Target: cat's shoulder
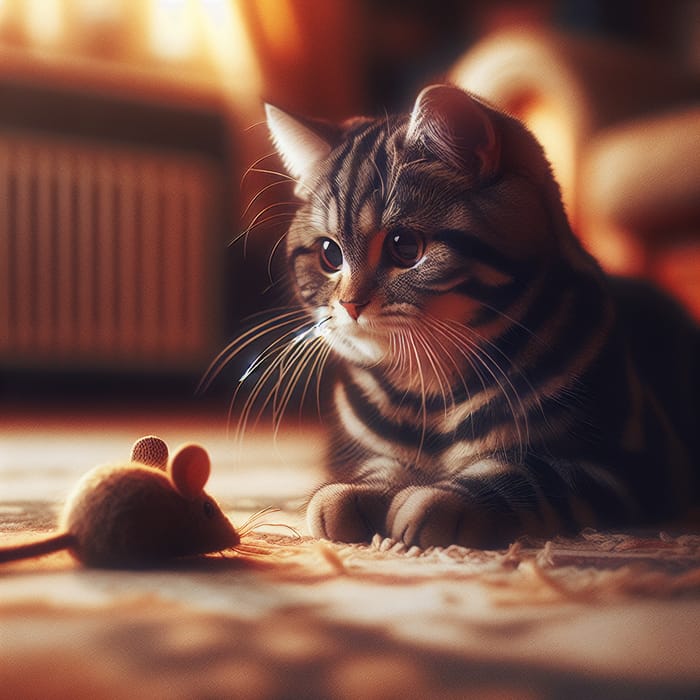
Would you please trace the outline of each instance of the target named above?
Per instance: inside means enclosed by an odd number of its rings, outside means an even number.
[[[617,327],[624,337],[626,346],[644,382],[654,390],[656,396],[679,423],[687,424],[692,439],[697,440],[695,421],[700,418],[700,327],[680,303],[654,285],[642,280],[616,277],[610,279],[610,288],[617,307]]]
[[[608,276],[608,285],[617,309],[619,321],[628,331],[644,334],[678,332],[697,336],[699,329],[698,325],[682,305],[667,293],[654,284],[644,279],[618,276]]]

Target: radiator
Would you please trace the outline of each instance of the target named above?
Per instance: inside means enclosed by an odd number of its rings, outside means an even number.
[[[215,218],[221,180],[215,164],[199,153],[158,151],[45,136],[36,133],[8,132],[0,133],[0,364],[7,367],[200,370],[220,343],[220,265],[215,264],[222,244]]]

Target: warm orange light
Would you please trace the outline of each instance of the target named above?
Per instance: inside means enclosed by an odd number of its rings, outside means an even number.
[[[300,42],[301,32],[290,2],[281,2],[277,0],[258,0],[257,12],[269,44],[279,51],[283,51],[287,55],[298,55],[301,50]]]
[[[106,59],[115,63],[168,71],[175,68],[175,75],[184,82],[216,82],[225,93],[245,98],[257,94],[260,79],[258,65],[241,9],[243,0],[111,0],[0,0],[0,40],[10,38],[12,45],[42,51],[52,51],[70,58],[89,61]],[[270,15],[284,22],[290,13],[286,3],[270,3]],[[109,46],[106,51],[101,37],[108,37]]]
[[[150,47],[156,56],[167,59],[182,59],[192,56],[195,51],[196,43],[197,13],[191,0],[154,0],[150,6],[149,28],[150,32]]]
[[[27,31],[32,40],[41,44],[50,44],[61,38],[64,30],[64,9],[62,0],[25,0],[24,12]]]
[[[247,94],[255,94],[258,90],[260,78],[257,66],[254,60],[254,52],[240,12],[239,3],[226,0],[204,0],[202,4],[202,26],[204,38],[214,66],[222,80],[223,87],[233,92],[235,88]]]
[[[73,0],[74,11],[80,16],[85,23],[111,23],[117,21],[123,13],[124,3],[117,0]],[[37,0],[40,4],[42,0]],[[65,0],[61,1],[65,4]]]
[[[551,165],[555,176],[560,186],[563,200],[569,214],[573,214],[575,175],[575,146],[572,130],[566,121],[556,109],[542,100],[534,100],[524,106],[519,116],[540,142]]]

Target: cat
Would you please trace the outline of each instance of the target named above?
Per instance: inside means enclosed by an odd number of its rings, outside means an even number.
[[[265,109],[272,140],[295,186],[300,203],[286,236],[288,266],[306,322],[301,333],[290,328],[297,316],[288,315],[289,331],[273,345],[285,358],[278,363],[298,382],[303,373],[288,368],[304,363],[317,372],[330,354],[338,365],[331,410],[323,413],[330,432],[327,463],[328,480],[311,495],[306,513],[312,535],[345,542],[367,542],[377,533],[412,546],[504,547],[520,536],[546,537],[594,528],[654,525],[679,515],[697,501],[698,330],[671,300],[640,282],[608,278],[571,231],[551,169],[538,142],[521,123],[453,85],[431,85],[420,92],[409,115],[358,118],[336,125],[295,116],[268,104]]]

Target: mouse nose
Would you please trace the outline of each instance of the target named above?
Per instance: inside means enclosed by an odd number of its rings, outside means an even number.
[[[360,303],[356,302],[345,301],[341,300],[340,303],[345,309],[350,317],[356,322],[360,315],[369,302]]]

